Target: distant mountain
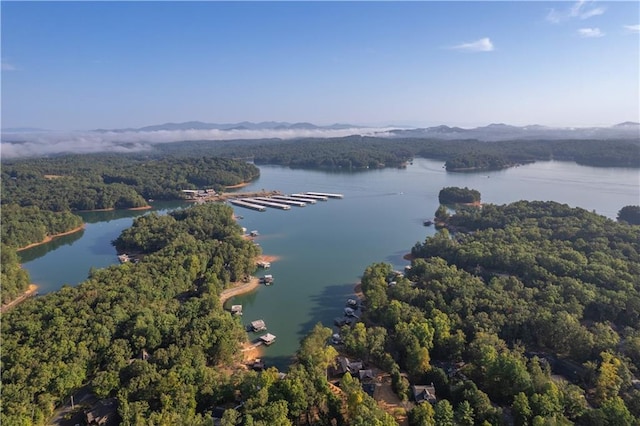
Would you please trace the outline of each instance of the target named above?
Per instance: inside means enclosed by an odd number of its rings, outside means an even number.
[[[627,122],[620,123],[613,126],[611,127],[633,127],[638,128],[640,127],[640,123],[636,122],[626,121]]]
[[[93,131],[104,133],[107,132],[140,132],[163,131],[188,130],[220,130],[224,131],[243,130],[305,130],[326,129],[337,130],[362,127],[353,125],[336,123],[328,126],[320,126],[305,122],[292,123],[271,121],[256,123],[245,121],[237,123],[208,123],[197,121],[190,121],[181,123],[169,123],[147,126],[139,128],[113,129],[97,129]]]
[[[386,132],[379,132],[379,136],[411,138],[424,138],[449,140],[464,139],[473,139],[483,141],[521,140],[548,140],[571,139],[633,139],[640,140],[640,123],[630,122],[625,122],[608,127],[572,128],[557,128],[538,125],[514,126],[501,123],[493,123],[486,126],[467,129],[457,127],[439,126],[425,128],[405,129],[397,129]]]

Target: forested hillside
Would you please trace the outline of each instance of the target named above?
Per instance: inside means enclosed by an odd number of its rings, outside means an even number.
[[[503,141],[499,142],[482,142],[474,140],[447,141],[411,138],[395,139],[355,136],[341,138],[281,140],[195,141],[188,141],[155,145],[155,149],[163,155],[215,155],[234,158],[253,158],[256,164],[276,164],[298,168],[359,169],[389,167],[401,167],[416,156],[446,161],[448,170],[468,170],[499,169],[522,163],[553,160],[572,161],[585,165],[615,167],[640,167],[640,141],[618,140]]]
[[[1,298],[3,304],[10,302],[26,290],[29,284],[29,277],[27,272],[20,267],[19,261],[16,250],[34,243],[38,243],[53,235],[63,233],[82,226],[82,218],[67,212],[54,212],[41,210],[37,207],[23,207],[13,204],[3,204],[0,210],[2,251],[1,276],[2,291]]]
[[[226,186],[251,181],[259,176],[259,170],[253,165],[245,162],[206,156],[194,157],[150,158],[145,155],[133,156],[100,154],[102,155],[70,155],[58,157],[21,160],[2,163],[2,204],[12,203],[24,206],[35,206],[52,211],[132,208],[146,206],[148,199],[179,199],[184,197],[180,190],[209,188],[218,190]]]
[[[184,425],[210,425],[215,412],[223,410],[222,425],[254,425],[335,424],[392,426],[396,423],[362,389],[357,381],[348,375],[344,378],[340,393],[336,394],[327,381],[327,368],[335,362],[336,350],[327,343],[333,331],[318,324],[301,343],[296,362],[283,378],[274,368],[259,373],[239,367],[240,346],[247,338],[239,319],[222,309],[218,295],[231,281],[252,273],[259,250],[251,241],[241,238],[241,230],[232,218],[232,208],[219,204],[206,204],[175,212],[167,216],[147,215],[136,219],[133,226],[114,242],[117,246],[145,253],[139,263],[129,263],[93,271],[87,281],[74,288],[66,286],[59,291],[24,303],[3,316],[2,327],[3,398],[1,420],[3,425],[46,424],[54,409],[87,384],[89,390],[99,398],[115,397],[118,416],[123,424]]]
[[[640,363],[640,227],[615,222],[594,213],[551,202],[520,202],[510,205],[463,209],[449,219],[448,226],[459,230],[451,235],[446,229],[414,246],[412,267],[405,277],[397,277],[386,264],[374,264],[366,270],[361,283],[367,302],[365,337],[381,326],[387,331],[385,348],[409,375],[412,382],[435,383],[438,398],[446,398],[459,418],[465,413],[472,419],[467,424],[479,424],[485,421],[500,425],[506,413],[517,425],[574,423],[590,425],[635,424],[640,416],[640,391],[633,385]],[[414,424],[432,424],[423,420],[434,415],[432,410],[420,406],[411,416]],[[402,393],[406,387],[399,378],[397,387]],[[563,380],[550,379],[552,371]]]

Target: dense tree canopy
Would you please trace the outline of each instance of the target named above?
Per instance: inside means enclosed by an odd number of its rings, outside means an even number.
[[[617,218],[619,221],[623,221],[633,225],[640,225],[640,206],[636,205],[630,205],[622,208],[618,213]]]
[[[147,199],[182,199],[181,189],[217,189],[249,181],[258,177],[259,171],[254,165],[244,162],[207,156],[191,157],[151,158],[147,156],[101,155],[74,155],[3,162],[2,173],[2,203],[12,203],[24,206],[37,206],[43,209],[57,211],[131,208],[145,206]]]
[[[41,242],[50,236],[66,232],[82,226],[82,218],[67,211],[63,212],[54,212],[43,210],[35,206],[27,207],[21,207],[15,204],[3,204],[0,211],[2,224],[1,233],[1,238],[3,243],[14,247],[21,248],[33,243]]]
[[[481,198],[481,195],[479,191],[467,188],[451,187],[446,187],[439,191],[438,199],[440,204],[472,203],[480,202]]]
[[[446,221],[453,234],[446,229],[414,246],[412,267],[405,277],[397,275],[387,264],[373,264],[363,273],[362,284],[368,306],[364,319],[369,325],[357,333],[365,336],[372,325],[385,327],[388,334],[383,345],[414,382],[434,382],[438,396],[449,399],[453,408],[435,406],[434,416],[452,417],[459,422],[501,424],[501,410],[489,402],[510,408],[515,423],[574,422],[581,424],[602,424],[597,420],[611,415],[625,420],[640,416],[635,400],[639,395],[630,382],[640,367],[638,346],[640,327],[640,231],[638,227],[616,222],[588,211],[552,202],[520,202],[502,206],[486,205],[481,208],[462,208]],[[567,381],[561,384],[550,379],[552,370]],[[411,418],[419,419],[431,413],[415,413]]]
[[[1,300],[3,304],[9,302],[14,299],[26,290],[29,284],[29,277],[27,272],[20,267],[19,261],[16,250],[34,243],[42,242],[48,237],[75,229],[82,225],[82,218],[67,212],[56,213],[49,211],[41,210],[37,207],[23,207],[13,204],[4,204],[0,210],[1,224],[2,260],[1,264],[2,274],[1,281],[2,287]]]
[[[277,164],[300,168],[349,169],[360,169],[388,167],[401,167],[415,156],[446,161],[449,169],[495,169],[528,162],[553,160],[570,161],[592,166],[619,167],[640,167],[640,142],[625,140],[569,140],[547,141],[543,140],[487,142],[472,140],[447,141],[413,138],[402,138],[394,139],[373,137],[349,136],[344,138],[279,140],[203,141],[188,141],[156,145],[157,153],[175,155],[215,155],[233,158],[253,158],[256,164]]]

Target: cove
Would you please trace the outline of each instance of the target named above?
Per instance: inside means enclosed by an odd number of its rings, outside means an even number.
[[[540,162],[499,171],[472,173],[447,173],[440,161],[417,159],[405,169],[388,169],[353,172],[334,172],[299,170],[276,166],[260,166],[262,176],[241,191],[278,190],[287,193],[310,191],[341,193],[345,199],[335,199],[285,211],[272,209],[262,212],[234,207],[236,214],[242,216],[240,224],[250,230],[258,230],[260,235],[256,239],[264,253],[281,257],[268,271],[274,278],[273,286],[262,286],[252,293],[233,298],[228,302],[244,305],[243,324],[263,318],[270,333],[277,335],[277,342],[265,349],[264,358],[269,365],[286,366],[298,347],[300,339],[318,322],[332,327],[334,318],[342,316],[346,301],[365,268],[375,262],[389,262],[398,270],[409,264],[401,257],[417,242],[434,233],[434,228],[421,225],[424,219],[432,218],[438,204],[438,191],[445,186],[469,187],[481,191],[483,202],[502,204],[524,199],[562,202],[574,207],[582,207],[614,219],[621,206],[638,203],[640,170],[632,169],[587,167],[565,162]],[[75,285],[85,279],[91,267],[104,267],[117,262],[116,253],[110,242],[138,216],[147,211],[82,212],[87,225],[86,230],[19,253],[23,264],[39,287],[41,294],[56,290],[65,284]],[[180,207],[186,203],[154,203],[155,209],[161,212]]]

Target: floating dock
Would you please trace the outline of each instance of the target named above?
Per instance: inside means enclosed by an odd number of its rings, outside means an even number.
[[[260,199],[254,198],[246,198],[241,200],[242,201],[247,202],[251,204],[255,204],[285,210],[290,210],[291,207],[288,205],[271,201],[264,201]]]
[[[305,205],[307,204],[303,202],[290,199],[277,199],[265,197],[255,197],[254,199],[256,200],[274,202],[301,207],[307,206]]]
[[[310,198],[297,197],[291,196],[287,196],[278,195],[271,197],[275,200],[287,200],[303,202],[309,204],[316,204],[317,200]]]
[[[242,207],[259,211],[263,212],[267,210],[265,206],[252,203],[246,201],[233,199],[229,199],[228,201],[233,204]]]
[[[316,200],[324,201],[328,201],[328,197],[324,196],[315,195],[306,193],[298,193],[294,194],[291,194],[291,197],[302,198],[308,198]]]
[[[332,193],[314,192],[306,192],[305,195],[310,196],[308,195],[318,196],[322,196],[330,198],[336,198],[340,199],[344,198],[343,194]]]

